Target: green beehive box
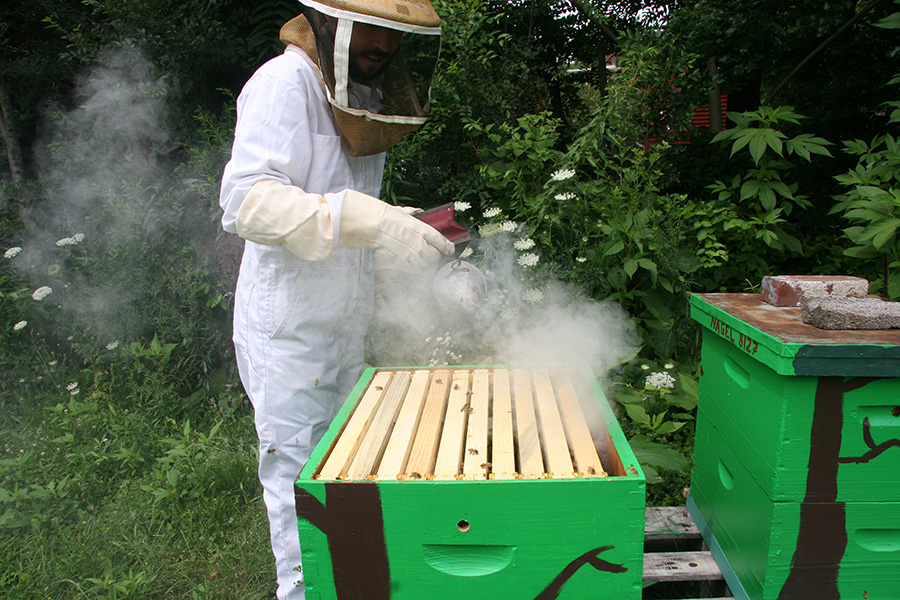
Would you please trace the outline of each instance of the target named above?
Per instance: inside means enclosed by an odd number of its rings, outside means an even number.
[[[823,331],[802,323],[800,308],[770,306],[753,294],[710,294],[691,297],[692,315],[703,327],[702,370],[690,505],[696,518],[712,539],[736,579],[731,582],[737,598],[815,598],[900,597],[873,593],[896,588],[896,565],[900,563],[900,414],[900,331]]]
[[[480,368],[367,370],[310,459],[296,483],[300,535],[307,600],[458,600],[533,600],[602,598],[635,600],[641,597],[645,479],[596,381],[580,370]]]
[[[732,593],[737,600],[746,598],[767,600],[788,599],[868,598],[872,600],[900,598],[898,575],[900,571],[900,502],[849,502],[813,503],[772,501],[743,465],[742,457],[733,451],[715,428],[698,426],[694,457],[696,467],[692,475],[691,504],[692,512],[699,510],[706,529],[714,534],[714,544],[725,559],[718,561],[735,575],[731,582]],[[800,549],[809,557],[790,584],[791,565],[796,559],[801,512],[821,515],[812,521],[810,543]],[[781,593],[787,587],[791,592]]]

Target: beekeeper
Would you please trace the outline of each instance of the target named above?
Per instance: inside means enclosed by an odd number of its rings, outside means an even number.
[[[363,372],[364,338],[373,308],[374,266],[415,270],[453,252],[453,245],[435,230],[410,215],[410,211],[379,200],[386,151],[406,133],[422,126],[429,109],[430,84],[440,47],[440,19],[427,0],[300,0],[302,14],[282,27],[280,39],[288,45],[284,53],[263,65],[248,81],[237,101],[237,120],[232,156],[225,169],[220,196],[224,229],[246,240],[235,297],[234,340],[240,377],[254,408],[260,455],[259,469],[269,521],[280,599],[304,598],[293,483],[314,447]]]

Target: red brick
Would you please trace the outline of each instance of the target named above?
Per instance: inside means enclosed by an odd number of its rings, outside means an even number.
[[[851,276],[783,275],[781,276],[765,276],[762,281],[761,295],[764,301],[775,306],[800,306],[802,297],[811,297],[864,298],[868,295],[868,280]]]

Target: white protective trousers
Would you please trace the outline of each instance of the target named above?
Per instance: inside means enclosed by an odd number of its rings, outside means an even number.
[[[279,600],[304,599],[294,488],[295,479],[363,371],[364,338],[372,312],[374,294],[373,251],[337,248],[343,191],[350,189],[378,197],[384,166],[384,154],[356,158],[345,154],[330,108],[312,63],[302,50],[290,45],[284,54],[264,64],[248,82],[238,99],[238,117],[231,160],[225,169],[220,200],[224,212],[223,227],[232,233],[241,202],[255,182],[270,179],[316,194],[332,193],[328,200],[334,226],[335,247],[328,260],[304,261],[281,247],[246,242],[235,295],[234,340],[241,380],[254,408],[260,455],[259,470],[270,526],[272,548],[276,561]]]

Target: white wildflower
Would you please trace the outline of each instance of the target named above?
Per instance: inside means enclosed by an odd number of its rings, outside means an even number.
[[[71,392],[72,391],[78,387],[78,383],[76,382],[70,382],[66,387],[67,390]]]
[[[544,296],[542,290],[535,288],[530,289],[526,290],[522,293],[522,300],[527,303],[532,305],[542,300]]]
[[[502,311],[500,315],[503,320],[511,320],[516,316],[517,312],[516,310],[511,308],[507,308]]]
[[[562,181],[570,178],[575,175],[575,169],[563,169],[555,172],[551,175],[551,179],[555,181]]]
[[[55,359],[53,360],[52,360],[47,363],[49,367],[50,366],[54,366],[56,365],[58,361]]]
[[[117,340],[106,345],[106,349],[109,350],[115,350],[119,345],[119,341]]]
[[[536,265],[539,261],[539,255],[532,253],[527,253],[520,256],[517,261],[521,266],[526,267],[530,267]]]
[[[519,225],[513,221],[506,221],[500,225],[500,230],[504,232],[512,232],[516,230]]]
[[[556,200],[563,201],[574,199],[576,196],[576,194],[571,192],[567,192],[565,193],[561,193],[554,196]]]
[[[535,243],[533,239],[529,238],[521,238],[513,243],[514,249],[521,251],[528,250],[534,247]]]
[[[664,370],[663,372],[655,372],[646,377],[645,382],[645,387],[653,387],[659,389],[673,389],[676,381],[677,380]]]
[[[18,322],[13,326],[13,331],[18,331],[22,329],[27,325],[27,321],[23,320]]]
[[[467,246],[460,254],[458,258],[463,259],[467,258],[473,254],[473,251],[471,247]]]
[[[63,246],[76,245],[82,241],[85,237],[83,233],[78,233],[70,237],[66,237],[59,240],[56,243],[57,246]]]
[[[670,363],[666,363],[663,367],[667,370],[672,369],[674,368],[674,364]]]
[[[588,260],[584,257],[577,257],[576,260],[576,262],[581,263],[583,263],[587,261]]]
[[[80,390],[77,388],[70,390],[70,395],[73,396],[74,396],[80,393]]]
[[[22,251],[22,247],[10,247],[4,254],[4,258],[11,259],[18,255]]]
[[[502,214],[502,210],[498,207],[493,207],[485,210],[483,213],[483,218],[491,218],[496,217]]]
[[[454,204],[454,208],[456,212],[464,212],[470,208],[471,208],[471,204],[469,202],[461,201],[456,201]]]
[[[642,364],[641,367],[642,370],[648,370],[650,369],[650,365],[648,364]]]
[[[47,296],[52,293],[52,289],[48,286],[43,286],[33,291],[32,298],[37,301],[41,301]]]

